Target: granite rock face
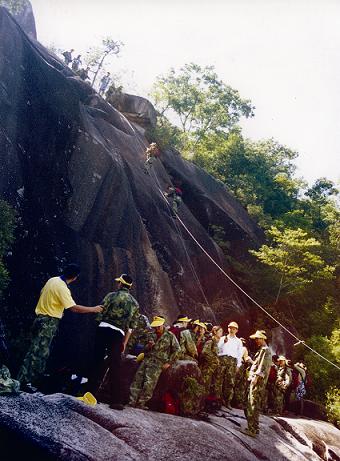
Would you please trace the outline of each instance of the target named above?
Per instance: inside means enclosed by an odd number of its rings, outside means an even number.
[[[14,16],[16,20],[27,35],[33,39],[37,39],[36,27],[34,15],[31,3],[29,0],[21,0],[16,12]],[[6,8],[7,3],[10,7],[11,0],[5,0],[3,4]]]
[[[210,416],[210,422],[206,422],[159,413],[127,408],[122,411],[110,410],[106,405],[100,404],[95,407],[90,407],[72,397],[56,394],[46,397],[23,394],[16,397],[0,397],[0,436],[2,461],[9,461],[23,459],[33,459],[37,461],[55,460],[80,461],[115,461],[136,460],[140,461],[179,460],[254,461],[258,460],[271,461],[335,461],[340,459],[340,431],[327,422],[302,419],[260,417],[260,434],[257,439],[248,438],[239,432],[240,426],[246,425],[242,411],[224,412],[224,417]]]
[[[261,242],[262,234],[243,208],[221,184],[201,169],[183,159],[178,152],[166,149],[154,163],[150,176],[144,172],[145,150],[148,144],[142,130],[137,130],[124,115],[105,101],[86,83],[81,80],[55,56],[34,40],[30,40],[5,9],[0,7],[0,195],[16,208],[18,219],[15,245],[7,260],[12,282],[7,302],[14,320],[9,326],[14,335],[28,328],[33,318],[34,307],[42,286],[49,277],[55,275],[66,262],[75,261],[80,263],[83,270],[80,279],[71,287],[76,301],[85,305],[97,304],[114,286],[113,279],[118,274],[128,271],[135,280],[133,291],[145,315],[164,314],[170,322],[182,311],[195,318],[217,321],[240,320],[243,335],[249,330],[248,315],[249,303],[207,258],[178,222],[174,220],[161,192],[173,181],[180,182],[183,192],[183,201],[179,213],[182,220],[212,257],[230,274],[230,265],[221,250],[212,238],[212,228],[217,225],[223,229],[230,243],[230,257],[245,257],[248,248]],[[83,357],[92,340],[91,317],[69,313],[64,320],[64,341],[71,356],[81,346]],[[154,108],[145,99],[126,98],[121,110],[148,114],[151,121]]]
[[[40,45],[29,40],[3,7],[0,11],[0,99],[1,141],[0,194],[17,208],[20,218],[17,244],[12,258],[9,262],[15,285],[29,268],[29,293],[36,294],[47,277],[56,273],[65,260],[78,260],[84,269],[81,279],[73,289],[82,303],[97,303],[113,286],[113,277],[120,272],[129,272],[136,280],[134,292],[144,311],[149,315],[157,311],[173,319],[181,305],[192,316],[202,314],[205,307],[207,317],[215,315],[204,302],[192,265],[211,304],[219,297],[228,299],[230,309],[244,311],[246,307],[244,300],[207,259],[196,245],[171,217],[168,207],[160,192],[171,180],[180,179],[184,193],[180,216],[196,237],[215,259],[228,270],[228,265],[220,249],[210,237],[211,226],[220,225],[229,234],[233,255],[255,244],[261,237],[260,232],[242,207],[223,187],[204,171],[187,162],[176,152],[168,150],[155,162],[151,175],[144,174],[144,151],[148,144],[123,115],[97,95],[89,85],[79,80],[71,71]],[[13,269],[19,257],[21,269]]]

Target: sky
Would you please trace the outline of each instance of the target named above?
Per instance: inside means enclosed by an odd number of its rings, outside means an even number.
[[[340,184],[340,0],[332,0],[31,0],[36,20],[38,39],[44,45],[53,45],[62,49],[74,48],[77,54],[85,53],[91,46],[99,45],[102,38],[109,36],[124,43],[121,55],[113,59],[111,70],[121,76],[125,91],[147,97],[157,76],[164,74],[172,67],[177,69],[189,62],[205,65],[214,65],[219,77],[226,83],[239,91],[243,98],[249,98],[256,107],[255,117],[241,122],[245,136],[257,140],[271,137],[299,152],[297,176],[305,178],[310,184],[320,177],[326,177]]]

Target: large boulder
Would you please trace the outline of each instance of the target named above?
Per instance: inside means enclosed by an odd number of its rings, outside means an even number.
[[[149,316],[158,313],[172,321],[182,309],[187,315],[216,322],[238,315],[244,335],[249,328],[249,304],[242,294],[226,279],[173,217],[161,193],[172,180],[180,180],[183,188],[183,201],[179,213],[184,223],[206,250],[227,272],[231,273],[230,264],[210,234],[214,225],[221,227],[229,238],[231,255],[238,258],[261,241],[262,234],[243,208],[220,183],[201,169],[186,161],[174,150],[163,151],[152,167],[151,176],[144,173],[146,138],[118,111],[104,100],[86,83],[82,81],[62,62],[37,42],[29,39],[5,9],[0,7],[0,197],[6,199],[17,210],[18,222],[15,245],[7,261],[12,281],[6,302],[12,315],[6,319],[14,338],[26,331],[33,318],[35,305],[42,286],[50,276],[54,276],[67,261],[78,261],[83,269],[80,279],[72,288],[75,300],[84,305],[97,304],[113,287],[113,279],[118,273],[129,272],[135,280],[133,293],[138,300],[142,311]],[[87,360],[93,334],[92,317],[67,313],[61,329],[67,357]],[[146,108],[146,103],[137,98],[131,105]]]
[[[106,99],[110,104],[120,112],[131,122],[139,127],[146,128],[156,127],[157,113],[150,101],[142,97],[125,93],[118,89],[118,90],[112,85],[107,92]]]
[[[14,16],[15,19],[30,38],[37,39],[36,27],[35,20],[31,3],[29,0],[21,0],[14,2],[11,0],[3,0],[2,4],[10,10]],[[13,9],[13,3],[14,5],[14,12]]]
[[[188,378],[194,379],[199,385],[202,381],[200,369],[195,361],[183,360],[178,360],[167,370],[162,372],[149,405],[151,409],[158,411],[164,411],[164,398],[165,394],[170,392],[173,398],[181,403],[181,397]],[[125,404],[129,402],[130,387],[140,364],[136,362],[136,357],[129,355],[124,357],[122,362],[121,383],[122,400]],[[101,402],[110,403],[110,392],[108,384],[108,376],[107,374],[99,390],[98,397]],[[196,396],[194,396],[196,401],[194,412],[197,413],[203,408],[203,392]],[[182,404],[179,409],[181,414],[187,414],[186,409]],[[192,395],[188,398],[192,400]]]
[[[57,394],[46,397],[23,394],[16,397],[0,397],[0,427],[1,461],[28,459],[36,461],[62,460],[69,461],[122,461],[133,460],[144,461],[175,460],[188,461],[204,459],[208,461],[254,461],[258,460],[267,461],[337,461],[340,455],[340,431],[328,423],[298,419],[260,417],[260,434],[257,439],[247,438],[239,432],[240,426],[245,424],[243,413],[238,410],[225,413],[224,417],[212,416],[210,422],[206,422],[164,414],[128,408],[123,411],[115,411],[102,404],[90,407],[72,397]]]

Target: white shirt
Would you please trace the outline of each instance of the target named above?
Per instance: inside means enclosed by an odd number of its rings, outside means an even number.
[[[237,359],[237,367],[241,366],[243,350],[243,346],[242,341],[237,336],[231,337],[228,335],[223,337],[219,340],[218,347],[218,355],[220,356],[227,355],[233,357]],[[228,342],[224,342],[224,341],[227,336]]]
[[[108,327],[115,330],[120,332],[124,337],[125,335],[124,331],[117,327],[111,324],[104,322],[100,322],[99,327]]]

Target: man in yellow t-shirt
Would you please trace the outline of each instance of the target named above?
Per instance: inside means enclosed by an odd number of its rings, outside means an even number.
[[[78,278],[80,271],[79,267],[75,264],[70,264],[65,269],[61,277],[51,277],[46,283],[41,292],[39,300],[35,310],[37,316],[33,324],[32,333],[32,341],[21,368],[18,375],[22,390],[28,392],[35,392],[37,389],[31,384],[36,384],[38,380],[44,373],[49,356],[51,343],[57,331],[59,323],[65,309],[69,309],[74,312],[79,313],[98,313],[102,312],[102,306],[86,307],[81,305],[77,305],[73,299],[70,291],[68,285],[73,282]]]

